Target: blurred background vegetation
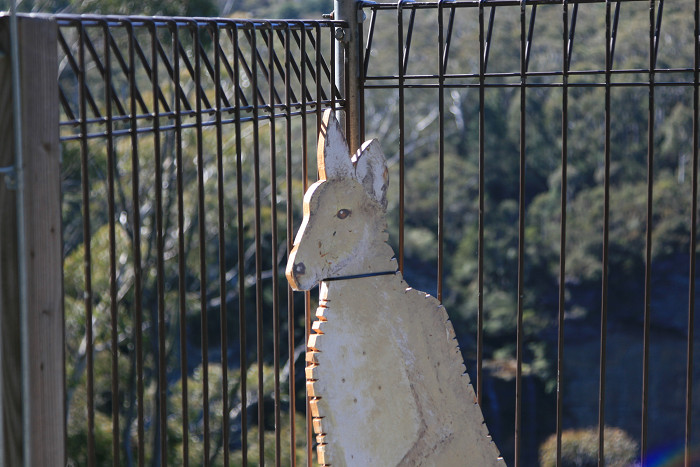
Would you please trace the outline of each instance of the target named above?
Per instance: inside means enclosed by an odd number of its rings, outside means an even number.
[[[563,380],[565,448],[573,465],[596,449],[585,429],[597,425],[602,274],[603,176],[605,129],[604,95],[602,74],[584,73],[569,78],[568,121],[565,347]],[[655,89],[651,297],[650,442],[653,450],[673,450],[683,438],[685,365],[688,307],[693,118],[693,86],[666,86]],[[641,413],[649,95],[647,86],[627,86],[611,89],[611,159],[606,420],[613,445],[620,446],[620,466],[638,459]],[[553,86],[528,88],[526,96],[526,142],[524,319],[523,452],[525,465],[550,465],[555,418],[562,168],[562,88]],[[485,90],[484,356],[483,407],[487,423],[507,461],[512,464],[516,341],[520,88],[498,87]],[[478,177],[478,88],[451,88],[445,93],[445,286],[442,297],[455,327],[470,375],[475,378],[477,305]],[[406,94],[406,168],[405,277],[412,286],[436,294],[437,271],[438,95],[436,89],[407,89]],[[85,464],[85,336],[82,217],[80,194],[80,158],[77,144],[64,145],[64,215],[69,450],[74,465]],[[316,19],[332,10],[331,0],[254,0],[37,1],[23,1],[21,10],[49,12]],[[93,288],[105,293],[94,298],[97,463],[110,459],[111,415],[107,233],[107,214],[104,209],[106,154],[98,144],[91,145]],[[190,458],[194,464],[201,463],[202,408],[196,405],[202,386],[197,216],[195,164],[185,178],[188,281],[187,310],[189,373],[184,379],[179,370],[168,371],[169,406],[180,411],[180,386],[185,380],[192,400]],[[133,465],[134,416],[133,285],[130,217],[124,214],[117,225],[120,293],[119,350],[121,424],[125,465]],[[398,252],[398,91],[368,88],[365,95],[367,138],[379,137],[390,165],[389,221],[390,241]],[[693,1],[680,0],[665,3],[657,63],[658,68],[693,68]],[[647,2],[625,2],[622,6],[615,53],[614,69],[635,69],[648,67],[649,12]],[[605,5],[582,4],[579,11],[571,68],[577,72],[605,69]],[[562,28],[561,5],[538,7],[529,71],[561,70]],[[519,72],[520,8],[500,7],[496,13],[488,72]],[[479,71],[478,10],[464,7],[457,12],[447,73]],[[209,335],[219,336],[219,314],[215,176],[206,181],[207,239]],[[437,21],[432,9],[429,14],[417,13],[407,74],[437,70]],[[379,13],[369,65],[369,75],[396,74],[396,11]],[[153,401],[156,388],[155,276],[144,275],[146,402]],[[248,368],[250,456],[257,456],[257,428],[264,425],[268,461],[274,460],[274,421],[255,419],[257,363]],[[294,454],[301,463],[305,460],[303,417],[303,358],[298,361],[297,375],[289,375],[289,356],[283,353],[287,368],[281,384],[298,384],[296,454],[283,442],[283,466]],[[230,450],[240,456],[240,376],[233,370],[229,374],[232,430]],[[227,298],[230,368],[239,364],[237,291],[233,285]],[[235,284],[239,260],[251,276],[254,267],[253,228],[245,230],[246,257],[239,259],[234,248],[227,249],[227,282]],[[210,413],[216,413],[222,388],[217,386],[222,370],[218,337],[210,339]],[[283,289],[284,248],[279,249],[282,265],[265,264],[264,306],[267,317],[275,292],[286,308],[286,293],[272,290],[271,276],[277,274]],[[155,261],[153,206],[141,206],[145,231],[142,249],[146,271]],[[264,255],[270,257],[270,184],[272,175],[267,164],[262,172]],[[245,226],[253,225],[252,147],[245,146],[244,157]],[[172,283],[166,284],[166,302],[177,309],[177,238],[166,239]],[[174,413],[167,424],[173,465],[181,463],[181,414]],[[179,321],[174,310],[167,327],[169,364],[177,366]],[[274,405],[271,350],[264,356],[265,406]],[[303,297],[296,296],[296,346],[303,345]],[[123,192],[130,193],[130,159],[117,161]],[[146,146],[141,154],[142,180],[153,179],[152,157]],[[205,166],[215,174],[213,133],[207,133]],[[173,230],[177,212],[173,194],[166,194],[166,220]],[[255,310],[255,282],[247,275],[245,295],[248,309]],[[217,434],[211,443],[211,461],[219,466],[223,447]],[[657,82],[689,81],[693,73],[657,75]],[[614,77],[615,82],[647,81],[648,74],[635,72]],[[226,242],[236,243],[235,207],[231,209]],[[301,193],[301,158],[295,153],[294,191]],[[234,184],[226,186],[226,206],[236,206]],[[235,166],[235,152],[229,146],[224,153],[226,167]],[[561,77],[532,77],[530,82],[561,83]],[[176,168],[165,159],[166,179],[173,181]],[[263,338],[267,349],[272,343],[272,326],[266,326]],[[268,148],[269,128],[261,130],[261,148]],[[195,132],[187,132],[184,144],[195,146]],[[284,217],[280,217],[280,245],[284,245]],[[155,466],[158,454],[147,450],[147,460]],[[282,428],[284,440],[291,421],[285,415]],[[158,436],[148,424],[149,447]],[[143,199],[152,197],[153,186],[145,186]],[[132,211],[126,200],[116,213]],[[212,432],[220,430],[220,420],[213,417]],[[696,395],[692,417],[700,417]],[[516,85],[518,77],[497,79]],[[164,142],[164,152],[172,151],[172,141]],[[145,407],[149,421],[156,407]],[[314,154],[314,137],[307,148]],[[250,349],[249,363],[258,356]],[[252,327],[247,341],[255,341]]]

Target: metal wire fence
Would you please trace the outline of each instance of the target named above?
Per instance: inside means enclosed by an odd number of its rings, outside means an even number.
[[[594,426],[595,457],[600,466],[615,448],[608,426],[622,426],[636,442],[635,458],[643,464],[670,442],[691,465],[698,440],[695,347],[699,50],[698,1],[586,0],[480,0],[388,3],[359,2],[358,41],[345,44],[345,54],[358,53],[358,79],[344,82],[359,87],[359,138],[380,137],[391,173],[389,228],[402,271],[411,285],[434,294],[447,305],[492,435],[510,465],[536,465],[539,445],[553,433],[555,465],[561,465],[567,431]],[[322,109],[351,107],[334,83],[338,21],[225,20],[221,19],[58,16],[61,117],[69,461],[79,465],[166,464],[184,465],[311,464],[311,424],[305,413],[303,361],[312,298],[291,295],[281,272],[301,213],[301,197],[316,170],[312,154]]]
[[[562,465],[562,433],[594,426],[594,453],[598,466],[613,462],[605,454],[617,448],[606,435],[606,426],[623,426],[639,444],[635,458],[645,466],[671,444],[692,464],[698,413],[693,381],[698,375],[694,363],[697,212],[698,104],[698,2],[535,0],[460,1],[363,3],[366,20],[359,28],[365,39],[361,51],[361,127],[369,136],[379,136],[394,163],[392,175],[399,179],[393,226],[398,239],[398,259],[409,283],[421,283],[445,303],[449,312],[471,319],[470,334],[459,339],[489,426],[508,463],[516,465]],[[539,343],[547,347],[551,385],[541,401],[532,383]],[[673,247],[674,267],[659,252],[667,241],[662,226],[674,218],[683,240]],[[437,194],[427,209],[413,194],[424,180],[418,173],[428,170],[433,181],[428,186]],[[581,295],[581,255],[591,255],[594,270],[585,300]],[[538,458],[537,448],[550,433],[555,435],[553,464]],[[673,214],[666,207],[664,181],[675,176],[676,194],[672,196]],[[513,327],[494,329],[496,316],[511,316]],[[624,268],[617,254],[636,260],[637,268]],[[592,192],[581,194],[582,173],[587,174]],[[663,277],[673,270],[679,280],[673,288]],[[510,350],[497,350],[496,339],[511,341]],[[510,381],[502,391],[493,390],[504,378]],[[634,195],[624,191],[625,182],[636,186]],[[684,117],[670,124],[674,110]],[[546,249],[551,255],[544,265],[540,260]],[[417,103],[429,101],[433,106],[419,108]],[[630,196],[635,198],[636,208],[629,209]],[[676,296],[674,305],[663,299]],[[671,138],[680,146],[667,146]]]
[[[308,182],[307,152],[314,147],[322,109],[343,107],[342,97],[333,83],[335,73],[333,35],[337,21],[242,21],[225,19],[59,16],[60,96],[62,112],[65,284],[69,460],[76,465],[238,465],[272,463],[283,466],[307,463],[307,433],[304,418],[303,372],[308,299],[296,302],[283,278],[284,263],[295,225],[301,215],[300,200]]]

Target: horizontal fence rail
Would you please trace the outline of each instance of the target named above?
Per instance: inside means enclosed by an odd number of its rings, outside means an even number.
[[[293,296],[283,276],[293,232],[301,219],[301,199],[312,175],[307,171],[309,150],[313,151],[323,108],[343,109],[344,99],[335,85],[335,28],[346,24],[338,21],[247,20],[59,15],[58,21],[60,120],[63,149],[63,205],[68,460],[73,465],[311,465],[310,427],[305,419],[304,367],[305,327],[309,320],[309,296]]]
[[[390,174],[398,184],[390,195],[390,236],[396,239],[399,264],[409,283],[437,295],[449,311],[491,433],[509,465],[569,465],[572,449],[580,449],[579,463],[650,465],[658,459],[678,455],[689,466],[697,462],[699,406],[693,383],[697,379],[695,317],[697,210],[699,20],[697,1],[629,0],[497,0],[402,2],[358,2],[364,21],[359,25],[363,138],[378,136],[390,161]]]

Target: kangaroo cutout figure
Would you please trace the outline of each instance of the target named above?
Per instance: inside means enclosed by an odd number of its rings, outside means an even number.
[[[398,271],[393,249],[387,244],[385,213],[388,170],[378,140],[367,141],[351,159],[341,128],[331,111],[327,110],[323,117],[317,155],[320,180],[312,185],[304,195],[303,219],[287,264],[286,277],[294,290],[308,290],[320,281],[320,297],[312,334],[308,341],[306,376],[319,462],[323,466],[402,466],[481,467],[506,465],[489,434],[464,365],[451,323],[445,310],[431,295],[409,288]]]

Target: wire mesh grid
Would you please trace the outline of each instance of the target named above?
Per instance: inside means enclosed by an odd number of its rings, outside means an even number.
[[[450,313],[489,428],[507,462],[514,465],[562,465],[562,452],[588,436],[594,464],[611,464],[620,450],[619,426],[630,435],[631,461],[647,464],[676,450],[689,466],[693,461],[699,405],[692,381],[699,376],[694,364],[695,322],[698,113],[698,1],[499,0],[402,2],[363,2],[362,47],[362,128],[368,137],[379,137],[392,162],[391,175],[395,181],[392,231],[398,240],[398,258],[408,282],[441,298]],[[670,246],[665,227],[672,223],[680,230],[679,243]],[[429,200],[415,193],[434,192]]]
[[[63,184],[69,462],[79,465],[184,465],[311,464],[309,430],[304,419],[304,376],[305,324],[309,319],[309,296],[293,296],[283,277],[286,255],[301,214],[301,198],[311,176],[307,167],[307,151],[313,150],[323,108],[342,108],[344,101],[334,84],[334,30],[338,21],[248,21],[181,18],[58,16]]]
[[[694,339],[698,129],[698,1],[482,0],[357,4],[367,16],[359,30],[360,71],[362,132],[380,138],[391,167],[390,238],[408,282],[437,296],[448,306],[491,433],[510,465],[535,465],[538,445],[553,433],[555,465],[561,465],[568,432],[593,426],[595,453],[599,466],[616,450],[614,425],[631,435],[635,461],[646,463],[665,446],[676,447],[692,465],[698,413]],[[244,21],[173,18],[59,17],[60,34],[64,215],[69,452],[79,464],[167,462],[177,464],[311,463],[310,423],[303,420],[303,391],[294,389],[294,362],[303,352],[310,305],[290,295],[278,271],[300,216],[300,200],[314,163],[307,160],[323,107],[344,107],[343,97],[334,87],[334,21]],[[432,190],[436,199],[419,197]]]

